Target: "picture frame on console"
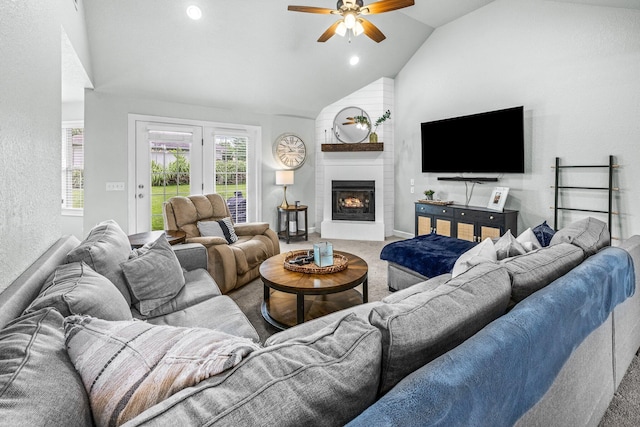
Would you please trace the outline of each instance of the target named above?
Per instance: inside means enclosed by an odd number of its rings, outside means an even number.
[[[503,211],[509,191],[509,187],[494,187],[490,198],[487,207],[489,209],[501,212]]]

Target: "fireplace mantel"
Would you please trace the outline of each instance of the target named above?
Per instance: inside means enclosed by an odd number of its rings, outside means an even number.
[[[384,151],[384,143],[381,142],[377,143],[351,143],[321,144],[321,151],[326,152],[351,152],[374,151]]]

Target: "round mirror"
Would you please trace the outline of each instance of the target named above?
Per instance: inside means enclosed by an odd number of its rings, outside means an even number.
[[[346,107],[339,112],[334,119],[333,128],[334,134],[338,140],[344,143],[359,143],[366,140],[370,132],[371,124],[369,116],[363,109],[356,107]]]

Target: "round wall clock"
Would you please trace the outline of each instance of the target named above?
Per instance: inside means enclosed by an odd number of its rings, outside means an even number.
[[[290,133],[284,133],[277,137],[274,144],[273,149],[274,158],[283,168],[290,169],[297,169],[306,161],[306,147],[302,139],[297,135]]]

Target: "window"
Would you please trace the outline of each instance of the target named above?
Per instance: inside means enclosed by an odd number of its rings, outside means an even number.
[[[215,135],[215,191],[219,194],[226,200],[232,216],[235,223],[243,223],[247,222],[247,177],[247,152],[248,138],[246,137]]]
[[[162,230],[164,226],[162,207],[164,202],[174,196],[187,196],[191,194],[191,156],[194,136],[192,131],[166,130],[159,130],[149,129],[147,134],[150,153],[151,190],[151,216],[152,230]]]
[[[62,130],[62,173],[61,177],[62,199],[62,209],[63,213],[73,215],[82,215],[84,204],[84,129],[82,121],[73,123],[63,123]]]

